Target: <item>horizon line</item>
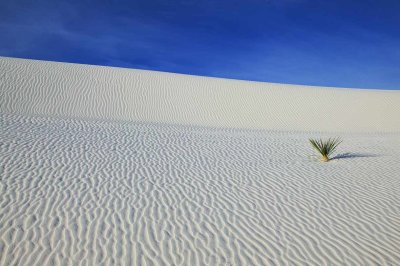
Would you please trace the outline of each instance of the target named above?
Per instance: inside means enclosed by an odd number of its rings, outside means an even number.
[[[317,88],[326,89],[351,90],[374,91],[389,91],[391,92],[396,91],[400,91],[400,89],[389,89],[354,87],[347,87],[323,85],[313,85],[297,83],[290,83],[272,82],[260,80],[254,80],[234,78],[219,76],[213,76],[199,75],[187,73],[180,72],[166,71],[157,70],[145,68],[136,68],[121,66],[112,65],[92,64],[76,62],[66,61],[59,61],[42,59],[32,58],[18,57],[4,56],[0,55],[0,58],[5,58],[26,60],[39,61],[49,62],[56,63],[73,64],[87,66],[91,66],[111,68],[117,68],[129,70],[133,70],[148,71],[162,73],[180,75],[196,77],[205,78],[217,79],[237,81],[244,82],[265,83],[278,85],[282,86],[283,85],[288,85],[293,86]]]

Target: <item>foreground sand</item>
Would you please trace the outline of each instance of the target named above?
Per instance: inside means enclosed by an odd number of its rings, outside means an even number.
[[[398,92],[324,89],[203,78],[153,72],[1,58],[0,65],[4,72],[0,78],[0,265],[275,265],[398,265],[400,258],[400,135]],[[306,139],[312,136],[333,136],[340,135],[344,140],[337,159],[327,164],[319,163]],[[336,110],[321,113],[316,97]],[[310,119],[318,117],[330,118],[330,122],[322,121],[318,129]],[[223,92],[212,92],[220,86]],[[247,99],[240,105],[240,97]]]

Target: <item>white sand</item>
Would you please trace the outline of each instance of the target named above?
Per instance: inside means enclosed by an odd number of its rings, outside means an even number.
[[[0,58],[0,265],[275,265],[400,265],[400,91],[386,91],[321,88],[228,80],[135,70],[6,58]],[[311,136],[340,136],[345,140],[337,152],[343,156],[328,163],[319,163],[307,140]]]

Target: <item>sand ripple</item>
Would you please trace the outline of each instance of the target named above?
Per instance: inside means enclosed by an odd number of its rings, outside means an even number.
[[[306,139],[311,134],[231,129],[217,129],[197,127],[70,119],[60,119],[19,115],[1,114],[0,119],[0,265],[262,265],[398,265],[400,261],[400,145],[398,134],[346,134],[345,152],[358,152],[326,164],[318,163]]]

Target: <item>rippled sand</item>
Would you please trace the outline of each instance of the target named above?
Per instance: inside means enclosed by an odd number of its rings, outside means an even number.
[[[383,121],[390,126],[374,129],[369,121],[354,122],[355,131],[338,122],[339,133],[310,131],[311,121],[305,120],[305,130],[281,130],[277,119],[272,121],[269,130],[265,124],[258,129],[244,128],[245,118],[239,114],[226,124],[230,125],[237,120],[240,127],[223,127],[202,124],[200,116],[193,115],[194,125],[184,125],[165,109],[169,121],[157,120],[151,114],[140,121],[131,117],[145,115],[145,111],[134,112],[134,107],[115,107],[109,103],[88,103],[82,108],[77,104],[85,94],[68,94],[69,85],[61,79],[54,86],[54,94],[40,96],[41,104],[31,102],[35,94],[50,86],[41,83],[52,79],[40,72],[55,63],[0,58],[2,64],[10,66],[0,79],[2,98],[0,120],[0,265],[398,265],[400,261],[400,137],[398,126]],[[308,137],[340,135],[344,140],[334,161],[321,164],[308,143]],[[15,69],[26,69],[25,65],[35,64],[37,81],[29,91],[17,80],[26,80],[26,75]],[[398,110],[389,102],[380,102],[385,96],[375,98],[375,109]],[[59,69],[66,68],[63,76],[68,79],[68,64],[56,64]],[[163,105],[152,111],[162,117]],[[81,84],[91,84],[97,81],[84,79]],[[380,119],[395,118],[393,112]],[[219,112],[215,121],[227,115]],[[144,102],[137,110],[147,110]],[[400,95],[394,91],[391,101]],[[92,72],[92,66],[79,66],[87,69]],[[284,123],[290,123],[289,118],[283,117]],[[72,118],[74,110],[81,113]],[[102,105],[104,114],[97,110]],[[293,128],[302,124],[296,121]]]

